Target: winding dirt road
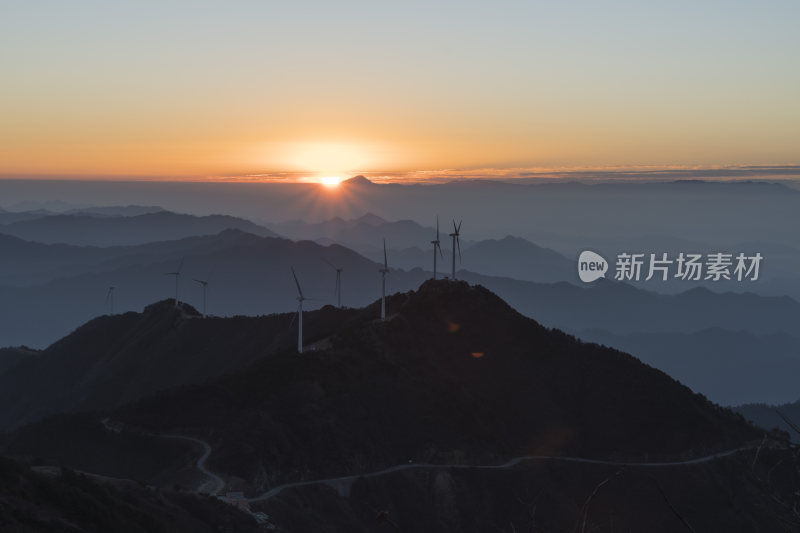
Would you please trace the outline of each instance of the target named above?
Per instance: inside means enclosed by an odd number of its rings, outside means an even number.
[[[360,478],[372,478],[404,470],[421,469],[505,469],[512,468],[525,461],[554,461],[628,467],[670,467],[701,464],[733,455],[737,453],[754,449],[753,445],[733,449],[698,458],[668,462],[632,462],[612,461],[574,457],[537,455],[517,457],[498,465],[433,464],[429,463],[407,463],[375,471],[353,475],[286,483],[275,487],[257,496],[246,499],[251,503],[266,501],[287,489],[320,484],[326,484],[334,487],[349,484]],[[212,452],[211,446],[201,439],[182,435],[149,433],[150,435],[163,438],[182,439],[198,444],[203,448],[204,452],[196,462],[196,467],[208,478],[195,492],[216,496],[223,490],[226,484],[224,480],[206,467],[206,462]],[[106,419],[102,422],[109,431],[119,431]]]
[[[174,434],[163,434],[146,432],[143,434],[155,437],[184,440],[198,444],[203,448],[203,453],[197,460],[195,464],[196,468],[209,479],[203,482],[194,492],[215,496],[219,494],[224,488],[226,484],[223,479],[209,470],[206,466],[206,462],[213,451],[211,447],[206,441],[198,438]],[[117,425],[109,419],[105,418],[101,422],[106,430],[116,433],[121,433],[123,430],[121,425]]]
[[[266,501],[286,489],[318,484],[336,485],[346,483],[351,483],[357,479],[375,477],[403,470],[418,469],[450,469],[454,468],[465,469],[507,469],[529,460],[545,460],[617,466],[638,467],[671,467],[685,465],[694,465],[733,455],[739,452],[754,449],[751,447],[745,447],[725,451],[699,458],[670,462],[618,462],[574,457],[552,456],[523,456],[512,459],[505,463],[498,465],[431,464],[427,463],[412,463],[393,466],[385,469],[362,474],[289,483],[277,486],[262,494],[247,500],[251,503]]]
[[[224,488],[226,484],[224,480],[209,470],[206,466],[206,462],[212,452],[211,446],[206,442],[200,439],[181,435],[165,434],[152,434],[155,436],[173,439],[181,439],[196,443],[203,447],[204,453],[196,462],[196,468],[210,479],[204,482],[195,492],[214,496],[218,495]]]

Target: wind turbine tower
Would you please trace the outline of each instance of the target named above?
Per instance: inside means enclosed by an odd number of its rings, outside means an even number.
[[[105,303],[109,306],[109,315],[114,315],[114,295],[115,287],[111,285],[108,290]]]
[[[384,251],[384,264],[383,268],[379,270],[382,276],[382,286],[381,309],[381,319],[385,321],[386,317],[385,292],[386,286],[386,275],[389,273],[385,239],[383,243]]]
[[[298,353],[303,354],[303,301],[306,299],[303,294],[302,290],[295,272],[294,268],[292,266],[291,270],[297,287],[298,293],[298,298],[297,296],[298,304],[298,343],[297,350],[298,348]]]
[[[175,307],[179,307],[179,295],[178,291],[179,287],[179,280],[182,267],[185,258],[186,257],[182,258],[176,271],[167,273],[164,275],[170,275],[175,276]]]
[[[203,315],[204,319],[207,316],[206,311],[207,293],[207,289],[209,282],[205,280],[196,279],[192,279],[196,282],[202,286],[203,292]]]
[[[439,220],[437,214],[436,239],[430,243],[433,244],[433,280],[437,279],[437,249],[439,253],[443,258],[443,256],[440,245],[439,230]]]
[[[329,261],[327,260],[324,261],[334,269],[336,273],[335,290],[335,294],[337,301],[337,307],[341,308],[341,274],[343,270],[342,268],[338,268]]]
[[[454,232],[448,235],[453,239],[452,260],[452,279],[456,281],[456,247],[458,250],[459,261],[461,261],[460,236],[460,231],[463,220],[458,222],[458,225],[453,219]]]

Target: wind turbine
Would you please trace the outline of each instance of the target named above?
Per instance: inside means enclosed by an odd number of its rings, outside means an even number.
[[[107,293],[105,304],[109,306],[109,315],[114,315],[114,292],[115,288],[114,286],[110,286]]]
[[[179,303],[178,297],[179,279],[181,271],[182,266],[185,258],[185,255],[181,260],[178,267],[177,271],[165,273],[165,275],[170,275],[175,276],[175,306],[178,307]]]
[[[202,286],[203,292],[203,316],[205,319],[206,315],[206,294],[209,283],[208,281],[199,279],[193,278],[193,280]]]
[[[452,262],[452,279],[455,280],[456,278],[456,248],[458,248],[459,262],[461,259],[460,239],[459,238],[461,225],[463,221],[459,221],[457,226],[455,220],[453,221],[454,232],[448,235],[453,239]]]
[[[440,246],[439,233],[439,220],[437,214],[437,222],[436,239],[430,243],[433,244],[433,279],[435,280],[437,277],[437,253],[436,255],[437,249],[439,253],[443,258],[443,254]]]
[[[337,307],[341,307],[341,274],[344,268],[339,268],[334,265],[326,259],[324,261],[333,268],[336,272],[335,290],[335,294],[337,299]]]
[[[382,274],[382,286],[381,309],[381,319],[386,320],[385,290],[386,286],[386,274],[389,273],[385,238],[383,242],[384,254],[384,267],[378,271]]]
[[[300,285],[294,269],[295,268],[291,267],[292,273],[297,287],[298,293],[297,299],[299,303],[298,304],[298,352],[302,354],[303,350],[303,301],[307,299],[304,296]]]
[[[291,267],[292,274],[298,290],[298,312],[296,316],[298,319],[298,353],[303,353],[303,302],[307,300],[310,301],[320,300],[315,298],[306,298],[303,294],[301,287],[293,267]],[[290,329],[294,321],[294,316],[289,326]]]

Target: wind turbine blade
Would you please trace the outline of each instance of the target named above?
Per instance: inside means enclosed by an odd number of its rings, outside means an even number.
[[[800,427],[799,427],[790,419],[780,411],[776,409],[777,414],[778,414],[785,423],[790,426],[793,430],[799,434],[800,434]]]
[[[460,263],[462,259],[461,252],[460,243],[460,239],[457,233],[456,238],[457,247],[458,249],[459,261]]]
[[[112,289],[109,289],[107,293],[106,300],[105,298],[105,302],[107,305],[110,299]]]
[[[436,220],[437,228],[436,239],[438,242],[440,237],[439,224],[439,218],[437,214]]]
[[[337,267],[331,263],[331,262],[324,258],[323,257],[323,261],[333,268],[335,270],[337,270]]]
[[[454,233],[457,233],[458,232],[458,228],[457,228],[455,220],[453,218],[453,223]]]
[[[304,298],[299,282],[294,269],[295,268],[291,267],[292,272],[298,291],[300,298]]]
[[[193,281],[194,281],[204,286],[208,284],[208,281],[198,279],[194,278],[193,277]]]
[[[385,238],[383,242],[384,254],[384,267],[387,271],[388,269],[388,264],[387,255]]]
[[[459,222],[456,231],[456,233],[460,233],[460,231],[463,220],[462,220],[460,221]]]
[[[292,314],[292,319],[287,329],[291,329],[296,319],[299,312],[299,308],[298,306],[298,311]]]
[[[182,269],[184,262],[186,256],[185,255],[181,258],[176,274],[179,275]]]
[[[439,251],[441,257],[443,258],[443,253],[440,244],[437,242],[436,246]]]

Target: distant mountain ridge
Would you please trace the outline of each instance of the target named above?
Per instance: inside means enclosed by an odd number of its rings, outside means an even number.
[[[358,245],[367,245],[378,246],[385,238],[390,249],[421,245],[431,240],[435,234],[435,229],[424,227],[410,220],[402,220],[390,222],[372,213],[367,213],[354,219],[345,219],[338,217],[318,223],[307,223],[303,221],[288,221],[283,223],[267,224],[269,228],[276,232],[293,239],[319,240],[324,239],[347,246]]]
[[[634,333],[623,335],[594,330],[578,332],[580,338],[620,349],[663,371],[695,390],[700,391],[717,404],[732,406],[753,402],[780,404],[796,400],[800,395],[796,377],[800,374],[800,338],[788,333],[776,333],[768,335],[759,335],[740,330],[735,332],[717,327],[693,332],[670,332]]]
[[[383,254],[382,243],[385,239],[392,256],[392,263],[396,267],[408,270],[415,268],[433,269],[430,243],[436,236],[436,227],[426,227],[409,220],[390,222],[371,213],[353,219],[333,218],[324,222],[310,224],[302,221],[290,221],[274,224],[266,224],[273,230],[294,239],[307,239],[326,244],[337,243],[351,248],[375,261],[381,261]],[[508,235],[501,239],[475,240],[463,240],[460,246],[470,270],[485,274],[539,282],[574,281],[576,276],[573,262],[553,250],[539,246],[519,237]],[[440,238],[443,255],[438,260],[440,273],[450,272],[451,258],[451,220],[442,220],[440,226]]]
[[[172,240],[191,236],[215,234],[227,229],[237,229],[258,235],[276,237],[275,233],[250,221],[225,215],[200,216],[180,214],[165,211],[132,215],[102,217],[95,214],[58,214],[8,223],[0,226],[0,233],[17,237],[26,240],[49,244],[70,244],[84,246],[113,246],[143,244],[157,241]]]
[[[214,237],[198,237],[115,250],[115,256],[103,262],[104,268],[24,288],[0,288],[0,299],[6,303],[0,307],[0,345],[28,345],[42,348],[88,319],[109,310],[103,302],[109,286],[116,286],[115,311],[139,310],[151,302],[174,294],[174,282],[164,273],[174,271],[185,255],[180,286],[181,298],[198,307],[202,304],[202,290],[191,278],[209,279],[208,312],[220,315],[253,315],[286,311],[294,307],[295,295],[289,268],[294,265],[309,295],[333,303],[335,272],[326,260],[343,269],[343,305],[362,306],[379,297],[378,264],[340,245],[322,246],[312,242],[260,237],[230,229]],[[600,329],[619,334],[647,332],[690,332],[713,327],[763,334],[794,331],[800,304],[791,298],[728,293],[718,294],[701,288],[671,296],[649,292],[621,283],[602,280],[586,287],[563,282],[547,284],[483,275],[459,269],[458,277],[490,288],[523,313],[549,326],[556,326],[574,333],[589,329]],[[409,271],[392,270],[387,280],[390,291],[415,289],[432,275],[429,270],[413,269]],[[445,260],[440,265],[440,275],[450,273]]]
[[[745,404],[733,407],[733,410],[740,414],[746,419],[753,423],[765,428],[776,428],[789,434],[795,443],[800,443],[800,410],[800,399],[794,402],[777,405],[770,405],[762,402]]]
[[[99,206],[66,210],[63,214],[72,215],[82,215],[113,216],[136,216],[167,211],[167,210],[158,206],[120,205],[118,206]]]
[[[467,261],[472,271],[490,274],[496,276],[540,282],[575,281],[576,271],[575,261],[567,258],[551,249],[539,246],[525,239],[510,235],[501,239],[482,240],[464,248],[464,252],[467,256]]]
[[[182,256],[188,253],[208,252],[218,248],[257,242],[262,237],[234,229],[226,229],[214,235],[189,236],[178,240],[157,242],[125,246],[82,246],[63,244],[45,244],[26,240],[0,233],[0,254],[4,258],[0,265],[0,286],[13,287],[25,287],[49,282],[56,279],[91,273],[105,272],[127,266],[140,265],[172,259],[177,264]]]

